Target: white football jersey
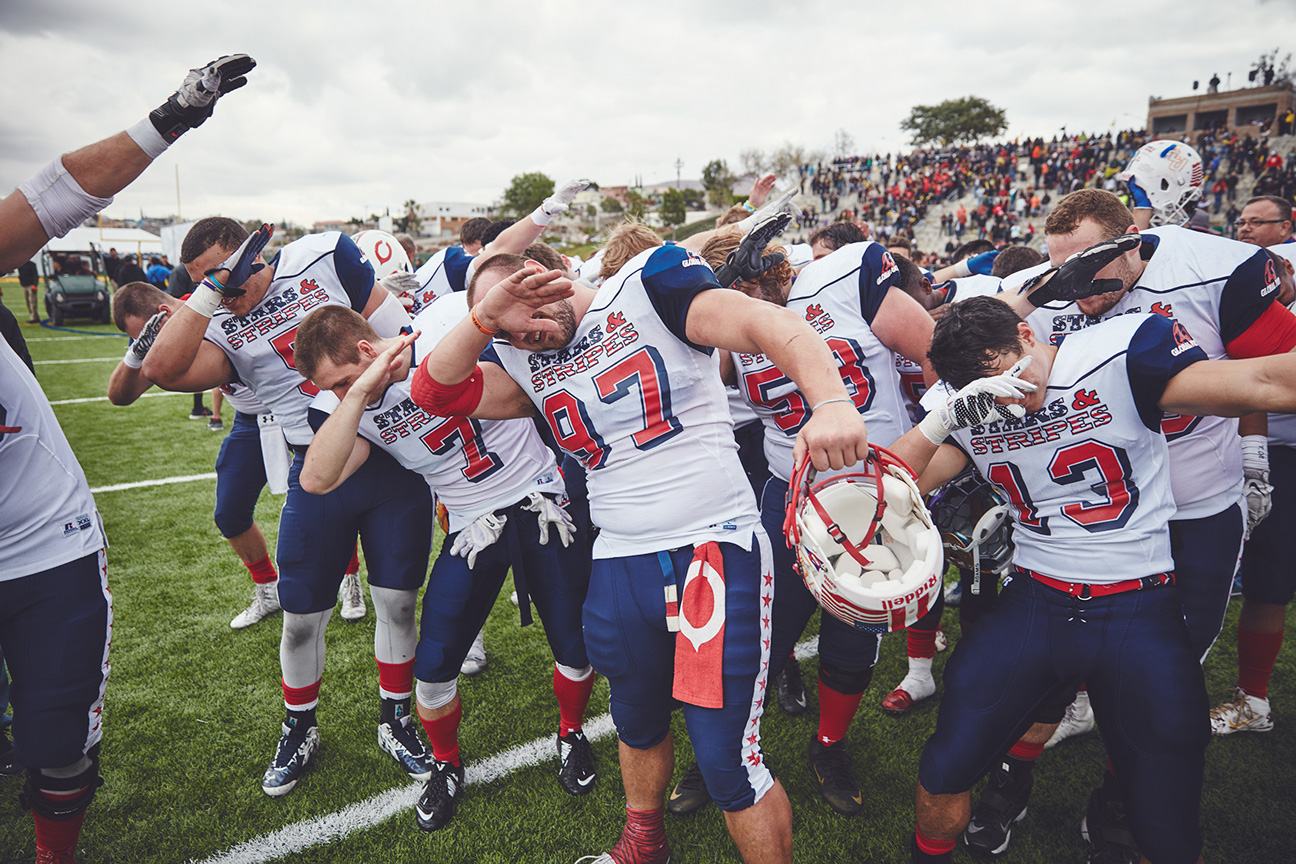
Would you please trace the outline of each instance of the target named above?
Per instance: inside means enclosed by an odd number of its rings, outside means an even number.
[[[1160,314],[1182,324],[1210,359],[1228,358],[1227,344],[1244,333],[1272,303],[1276,294],[1276,272],[1266,273],[1267,258],[1257,247],[1175,226],[1165,226],[1141,232],[1156,248],[1138,282],[1102,320],[1128,315]],[[1240,500],[1243,480],[1237,418],[1167,415],[1161,425],[1171,448],[1170,472],[1178,511],[1175,519],[1194,519],[1216,514]],[[1055,345],[1072,335],[1100,321],[1085,315],[1074,303],[1054,303],[1041,307],[1026,319],[1037,334]]]
[[[309,445],[312,435],[306,412],[318,389],[297,372],[293,359],[293,346],[297,327],[310,311],[324,305],[345,305],[359,312],[364,308],[375,285],[373,271],[350,238],[336,231],[304,237],[283,247],[274,263],[274,276],[261,303],[245,316],[236,317],[223,308],[215,311],[204,336],[221,348],[229,359],[240,379],[279,420],[289,445]]]
[[[951,303],[957,302],[977,296],[990,296],[1000,293],[1002,281],[999,277],[980,274],[973,274],[967,277],[956,278],[947,283],[947,291],[944,303]]]
[[[468,255],[461,246],[455,245],[439,251],[426,261],[414,274],[420,287],[413,297],[413,306],[408,310],[412,316],[418,314],[436,299],[457,292],[464,292],[471,277],[471,266],[475,260],[475,256]]]
[[[269,409],[257,398],[250,388],[238,383],[230,383],[220,387],[224,397],[237,412],[248,414],[259,415],[269,413]]]
[[[1068,338],[1060,347],[1052,365],[1044,408],[1019,420],[999,421],[954,432],[950,440],[968,455],[979,472],[1002,490],[1013,506],[1015,565],[1061,579],[1081,583],[1111,583],[1173,570],[1167,523],[1176,510],[1167,476],[1168,446],[1159,428],[1162,412],[1156,407],[1167,381],[1189,364],[1206,358],[1182,326],[1152,315],[1118,318]]]
[[[887,293],[899,282],[899,268],[883,245],[869,241],[846,245],[805,267],[793,283],[786,306],[798,312],[824,339],[836,359],[845,388],[867,425],[870,440],[884,446],[892,443],[911,427],[893,352],[879,341],[869,326]],[[787,482],[791,478],[796,435],[809,419],[811,407],[792,380],[783,374],[765,355],[738,354],[734,358],[742,392],[765,424],[765,452],[772,474]]]
[[[29,369],[4,339],[0,339],[0,473],[4,490],[0,497],[0,582],[45,571],[90,555],[106,546],[104,531],[85,477],[45,395]]]
[[[562,448],[585,465],[592,521],[602,529],[594,546],[594,558],[627,556],[711,541],[733,542],[748,548],[758,517],[754,496],[741,466],[715,351],[686,343],[684,325],[689,305],[699,292],[720,287],[704,260],[676,245],[645,250],[604,281],[566,348],[532,353],[497,341],[493,346],[503,367],[532,399]]]

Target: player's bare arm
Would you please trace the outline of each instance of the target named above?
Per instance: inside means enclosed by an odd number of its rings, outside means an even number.
[[[1169,380],[1158,405],[1162,410],[1179,414],[1239,417],[1258,411],[1277,413],[1296,413],[1296,354],[1290,353],[1249,359],[1203,361],[1192,364]]]
[[[934,385],[938,378],[931,366],[927,355],[935,322],[931,315],[912,297],[897,287],[892,287],[888,291],[870,325],[873,332],[884,345],[922,368],[924,380],[929,387]]]

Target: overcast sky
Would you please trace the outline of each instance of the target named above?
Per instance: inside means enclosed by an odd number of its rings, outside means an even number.
[[[542,171],[557,181],[584,176],[606,185],[671,180],[679,158],[683,178],[696,178],[710,159],[725,158],[735,170],[744,148],[774,149],[786,141],[829,151],[838,128],[848,131],[862,152],[904,147],[898,124],[913,106],[971,94],[1004,108],[1011,136],[1142,126],[1149,95],[1179,96],[1215,73],[1241,87],[1254,58],[1296,34],[1296,4],[1287,0],[1120,0],[1001,2],[843,3],[826,0],[663,0],[654,3],[563,0],[431,0],[183,3],[148,0],[0,0],[0,187],[10,189],[54,155],[128,127],[169,96],[190,68],[226,53],[246,52],[259,61],[247,87],[223,99],[208,124],[185,135],[107,210],[121,218],[177,213],[177,167],[182,215],[305,222],[398,210],[405,199],[491,202],[518,172]]]

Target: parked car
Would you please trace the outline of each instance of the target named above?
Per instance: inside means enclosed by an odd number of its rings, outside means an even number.
[[[111,323],[111,283],[105,274],[99,251],[93,247],[89,250],[68,252],[43,252],[42,270],[45,275],[45,304],[48,317],[55,326],[61,326],[67,318],[90,318],[102,324]]]

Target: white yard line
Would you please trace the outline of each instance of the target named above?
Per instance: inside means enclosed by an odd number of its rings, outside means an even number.
[[[197,864],[261,864],[298,853],[310,847],[335,841],[404,813],[414,807],[420,794],[422,784],[414,783],[381,793],[336,812],[294,824],[242,843],[224,853],[202,860]],[[466,767],[465,783],[469,786],[490,782],[519,770],[556,758],[555,738],[551,735],[542,737]],[[610,715],[603,714],[589,720],[583,728],[591,741],[602,739],[615,733]],[[794,656],[804,659],[817,653],[818,637],[797,645]]]
[[[94,494],[140,488],[165,485],[195,481],[215,479],[217,475],[213,472],[196,475],[181,476],[118,484],[94,488],[89,491]]]
[[[115,357],[93,358],[69,359],[34,361],[34,365],[55,365],[100,362],[117,362],[121,360],[121,356],[113,356]]]
[[[99,396],[97,397],[88,397],[60,400],[49,402],[53,406],[108,401],[108,396]],[[192,394],[175,391],[158,391],[143,394],[138,398],[150,398],[162,396],[166,396],[183,395],[188,396]]]
[[[40,337],[23,340],[29,344],[34,343],[76,341],[91,339],[114,338],[124,338],[123,334],[106,333],[95,335],[85,335],[62,337]]]

